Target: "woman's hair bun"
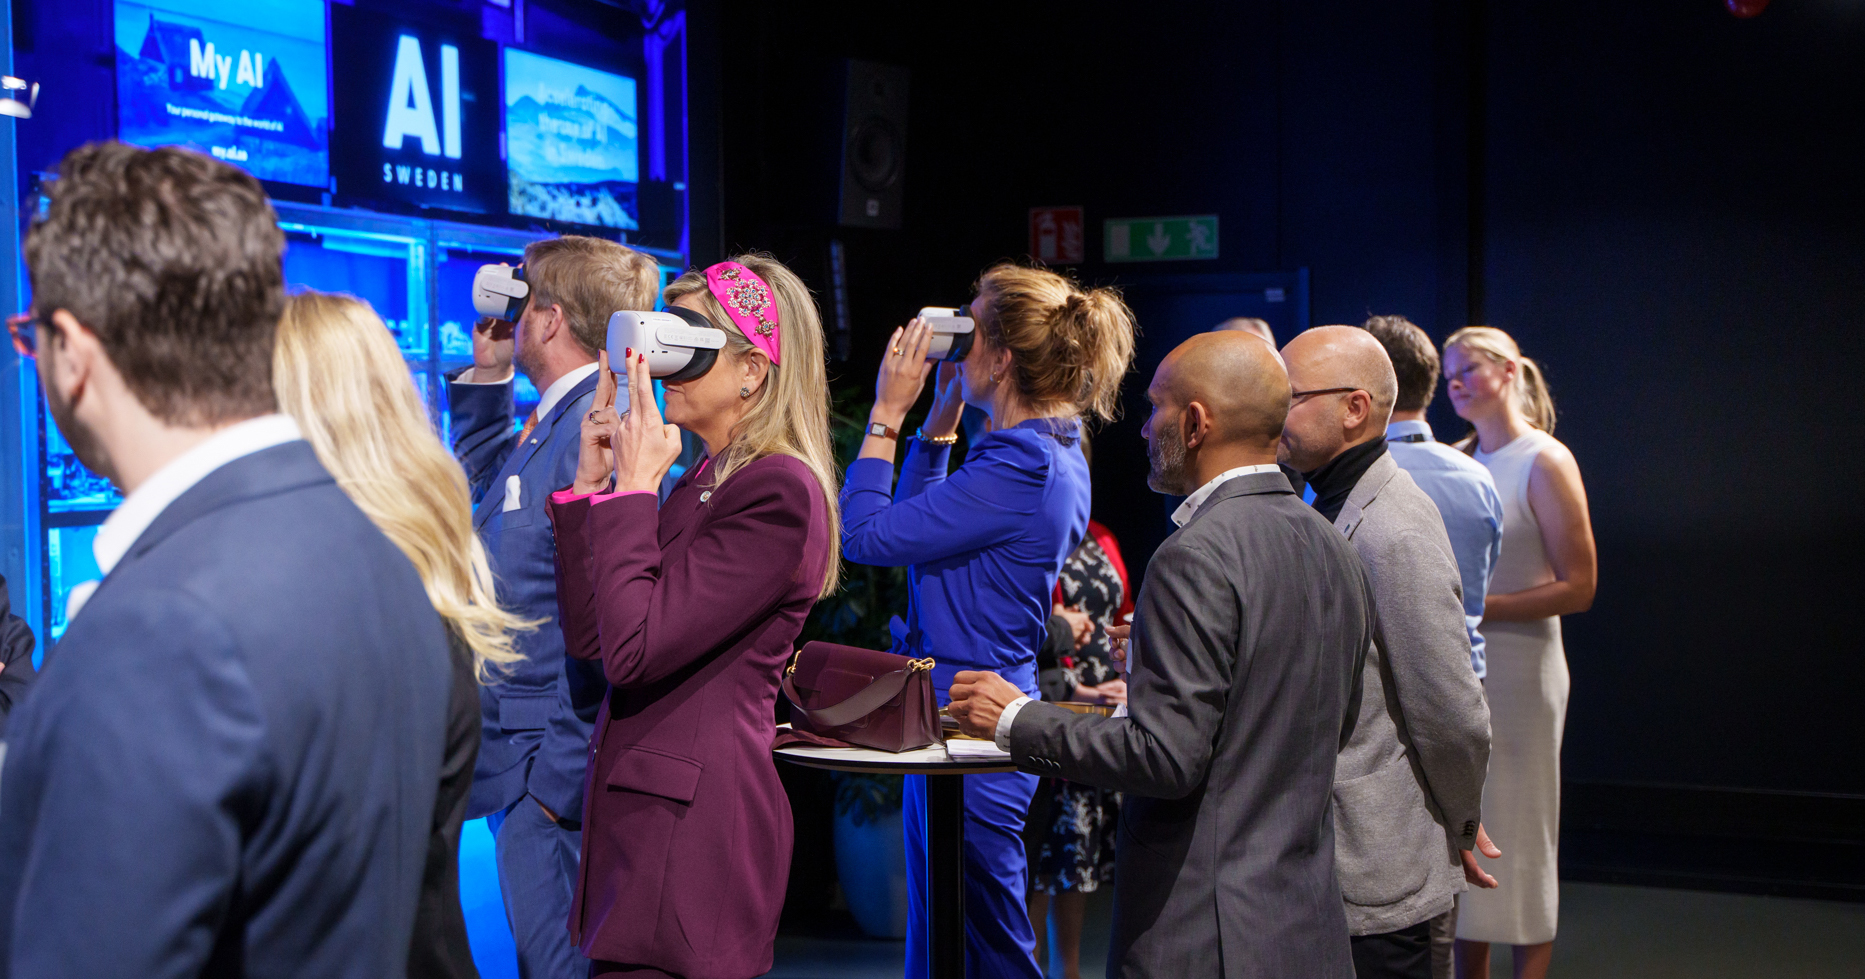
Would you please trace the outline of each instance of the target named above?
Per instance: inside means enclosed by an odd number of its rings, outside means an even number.
[[[1078,284],[1051,271],[1005,263],[986,270],[975,288],[989,315],[979,320],[988,341],[1013,352],[1012,375],[1020,395],[1032,405],[1057,406],[1101,420],[1112,420],[1118,409],[1118,386],[1132,359],[1137,328],[1130,310],[1112,287],[1082,290]]]

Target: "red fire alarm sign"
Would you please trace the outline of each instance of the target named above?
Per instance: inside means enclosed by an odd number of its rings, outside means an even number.
[[[1030,254],[1040,262],[1052,264],[1080,264],[1085,258],[1084,229],[1084,209],[1080,206],[1030,208]]]

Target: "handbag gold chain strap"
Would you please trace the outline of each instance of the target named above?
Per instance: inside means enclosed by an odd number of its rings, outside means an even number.
[[[908,659],[908,672],[915,672],[930,671],[937,664],[934,658],[924,658],[922,659]],[[800,649],[795,651],[788,667],[785,672],[785,676],[792,675],[796,672],[801,653]]]

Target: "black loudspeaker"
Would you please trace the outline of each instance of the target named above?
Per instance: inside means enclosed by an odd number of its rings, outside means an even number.
[[[844,107],[838,221],[841,226],[895,229],[902,227],[904,173],[907,124],[909,70],[905,67],[850,60],[845,63]]]

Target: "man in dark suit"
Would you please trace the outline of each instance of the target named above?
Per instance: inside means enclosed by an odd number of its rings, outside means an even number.
[[[540,623],[540,629],[516,637],[525,660],[496,684],[481,688],[482,740],[468,816],[487,816],[495,837],[501,889],[523,974],[531,979],[582,979],[589,967],[570,939],[568,921],[580,851],[584,780],[591,736],[606,686],[599,664],[565,659],[555,581],[555,542],[544,507],[549,494],[572,484],[580,451],[580,424],[596,389],[597,352],[605,347],[608,318],[613,311],[653,309],[658,297],[659,268],[651,257],[602,238],[567,236],[528,245],[524,265],[531,294],[515,323],[490,319],[475,330],[475,364],[450,378],[449,395],[456,454],[468,473],[476,504],[474,519],[497,579],[500,604]],[[520,428],[514,410],[514,364],[542,395]]]
[[[36,677],[32,659],[36,641],[30,629],[22,619],[11,612],[9,591],[5,577],[0,576],[0,733],[4,732],[5,720],[22,699]]]
[[[1083,716],[1030,699],[993,673],[960,672],[949,710],[967,734],[995,739],[1023,770],[1123,791],[1109,975],[1182,979],[1209,977],[1353,977],[1346,922],[1335,872],[1331,793],[1337,754],[1353,711],[1360,660],[1372,635],[1371,593],[1364,570],[1349,545],[1298,498],[1276,464],[1276,445],[1291,400],[1287,377],[1274,350],[1254,336],[1224,331],[1194,336],[1165,359],[1147,393],[1154,410],[1145,427],[1155,491],[1189,495],[1173,516],[1179,527],[1149,562],[1133,629],[1127,717]]]
[[[197,152],[90,144],[68,155],[25,244],[37,323],[27,327],[48,409],[82,462],[126,494],[95,539],[102,583],[74,600],[70,625],[28,699],[11,715],[0,789],[0,976],[338,976],[374,979],[404,975],[442,759],[451,675],[447,635],[413,567],[334,483],[289,417],[277,413],[271,378],[274,332],[284,302],[283,236],[257,179]]]

